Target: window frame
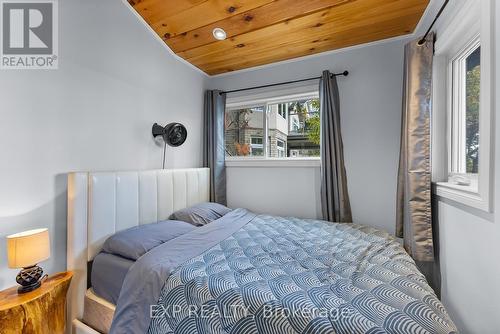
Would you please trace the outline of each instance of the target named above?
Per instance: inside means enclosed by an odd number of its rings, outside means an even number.
[[[252,154],[254,149],[261,149],[264,155],[264,140],[262,136],[252,135],[250,137],[250,147],[251,157],[257,157],[255,158],[261,157]],[[254,138],[255,139],[260,139],[261,141],[261,143],[260,144],[256,143],[253,143]]]
[[[448,20],[442,22],[446,25],[436,42],[433,75],[432,151],[432,176],[436,195],[482,211],[491,212],[493,169],[491,162],[492,135],[492,100],[494,96],[491,74],[492,70],[492,13],[492,1],[481,1],[480,6],[476,1],[468,0],[448,15]],[[479,42],[481,49],[480,106],[479,117],[479,159],[478,174],[455,173],[457,164],[453,157],[452,150],[458,147],[451,148],[457,143],[457,138],[453,138],[453,108],[457,95],[453,93],[453,70],[452,61],[466,52],[475,42]],[[452,180],[458,176],[467,176],[470,180],[470,185],[460,185]]]
[[[295,158],[289,157],[277,158],[269,157],[269,131],[268,127],[269,117],[269,106],[301,99],[315,98],[319,98],[319,90],[317,86],[311,86],[293,87],[288,89],[268,91],[252,94],[247,94],[240,96],[228,96],[226,103],[226,111],[260,106],[264,107],[265,112],[263,124],[263,136],[264,156],[254,157],[248,157],[226,156],[225,159],[226,166],[231,167],[318,167],[322,164],[320,157],[305,157]]]
[[[283,156],[285,157],[280,157],[280,151],[282,154],[286,154],[286,142],[284,140],[278,139],[277,138],[277,143],[276,145],[278,153],[278,158],[282,159],[287,157]],[[280,146],[279,143],[282,143],[283,146]]]

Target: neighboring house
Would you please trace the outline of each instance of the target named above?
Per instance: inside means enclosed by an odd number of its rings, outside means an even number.
[[[311,107],[310,103],[306,101],[298,101],[300,105],[304,107],[301,112],[297,112],[292,103],[287,103],[268,105],[268,155],[273,158],[302,157],[319,156],[319,145],[311,141],[309,135],[309,130],[307,127],[307,120],[318,115],[318,111]],[[225,134],[226,150],[227,155],[232,156],[249,156],[258,157],[264,155],[263,125],[264,123],[264,106],[246,109],[230,110],[226,111],[226,130]]]

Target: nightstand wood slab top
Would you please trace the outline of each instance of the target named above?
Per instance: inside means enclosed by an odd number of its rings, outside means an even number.
[[[24,333],[29,334],[34,333],[61,334],[65,333],[66,295],[73,273],[71,272],[64,272],[50,276],[47,280],[42,283],[41,287],[33,291],[22,294],[18,294],[16,286],[0,292],[0,329],[2,334],[19,333]]]

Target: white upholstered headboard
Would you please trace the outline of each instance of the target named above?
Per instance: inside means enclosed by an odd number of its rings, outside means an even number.
[[[195,169],[158,170],[117,172],[87,172],[69,173],[68,178],[68,210],[67,233],[67,269],[73,271],[74,275],[70,290],[70,295],[68,315],[68,327],[74,319],[81,319],[83,315],[84,296],[87,288],[87,265],[100,250],[106,238],[118,231],[142,224],[151,223],[167,219],[175,211],[202,202],[209,201],[209,168],[197,168]]]

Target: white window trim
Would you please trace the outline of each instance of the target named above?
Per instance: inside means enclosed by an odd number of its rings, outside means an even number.
[[[250,93],[246,92],[228,96],[226,102],[226,107],[229,109],[240,109],[250,107],[248,106],[262,105],[267,103],[272,104],[276,104],[282,102],[287,102],[291,99],[301,99],[305,97],[315,96],[319,96],[317,85],[306,85],[304,86],[299,86],[281,89],[265,90],[259,90],[256,92]]]
[[[286,95],[275,97],[265,98],[255,97],[257,98],[247,97],[242,101],[241,98],[235,99],[228,98],[226,104],[226,109],[233,110],[253,107],[260,106],[265,106],[278,104],[295,100],[302,100],[312,98],[319,98],[319,92],[307,90],[306,92],[290,95]]]
[[[491,56],[492,52],[492,17],[493,13],[491,0],[480,1],[474,0],[467,0],[463,6],[454,13],[450,13],[451,20],[442,34],[438,35],[438,39],[435,47],[436,53],[434,65],[433,96],[433,102],[434,107],[433,118],[433,180],[436,184],[436,194],[468,206],[489,212],[492,208],[491,202],[492,198],[493,168],[491,154],[493,150],[493,144],[491,140],[491,126],[492,122],[491,113],[494,98],[491,74],[493,69]],[[481,46],[481,88],[479,122],[480,141],[479,154],[479,170],[477,183],[473,179],[470,186],[463,186],[448,182],[448,176],[452,160],[449,150],[451,143],[452,95],[449,91],[451,84],[451,73],[449,64],[454,56],[478,35],[480,36]]]
[[[248,94],[241,96],[228,97],[226,101],[226,110],[233,110],[260,106],[264,106],[265,110],[264,121],[264,136],[263,140],[264,150],[264,157],[225,157],[225,165],[228,167],[287,167],[295,168],[306,167],[321,167],[321,157],[283,158],[276,158],[268,157],[268,132],[267,125],[268,111],[268,106],[292,100],[297,100],[315,98],[319,98],[319,92],[317,86],[306,85],[308,86],[294,87],[288,89],[268,91],[255,94]]]
[[[265,159],[261,158],[253,158],[249,157],[243,158],[232,157],[226,159],[225,163],[226,167],[250,167],[252,168],[257,167],[257,168],[261,167],[265,168],[272,167],[278,167],[280,168],[285,167],[296,168],[315,167],[319,168],[321,165],[321,159],[316,157],[306,158],[269,158]]]

